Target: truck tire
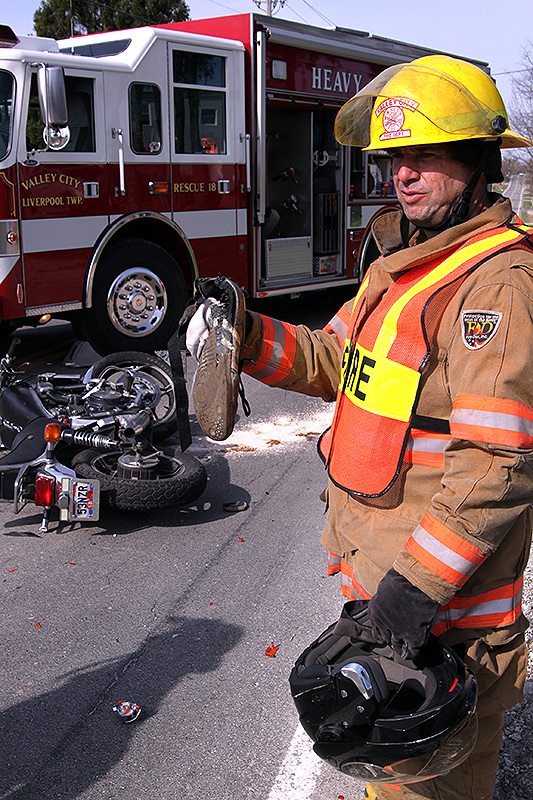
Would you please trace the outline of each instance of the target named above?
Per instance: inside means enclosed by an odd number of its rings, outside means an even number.
[[[359,270],[360,280],[361,282],[371,264],[381,255],[373,235],[370,230],[363,240],[360,253],[360,263]]]
[[[386,206],[379,208],[369,221],[363,233],[359,253],[358,262],[359,282],[361,282],[371,264],[381,255],[372,232],[372,227],[375,221],[381,216],[400,206],[394,205],[392,206]]]
[[[176,260],[162,247],[146,240],[133,238],[119,241],[106,250],[98,265],[93,285],[92,306],[81,316],[85,337],[94,349],[102,355],[121,350],[134,350],[149,352],[166,348],[169,338],[176,329],[187,300],[187,288],[183,274]]]
[[[147,353],[126,351],[107,355],[95,363],[90,372],[92,378],[98,378],[105,374],[106,379],[117,378],[125,367],[131,367],[137,381],[150,384],[154,382],[161,395],[157,404],[153,410],[153,437],[155,441],[162,441],[176,432],[177,426],[176,401],[172,371],[170,365],[157,356]]]
[[[160,457],[160,472],[156,478],[147,479],[121,478],[117,477],[117,461],[123,450],[98,451],[93,449],[86,449],[75,455],[72,461],[72,467],[80,477],[99,480],[102,502],[112,508],[131,511],[140,511],[166,507],[186,505],[200,496],[204,490],[207,482],[207,476],[204,466],[191,455],[176,451],[171,454],[165,454]]]

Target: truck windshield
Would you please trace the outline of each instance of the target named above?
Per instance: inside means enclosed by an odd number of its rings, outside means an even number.
[[[0,70],[0,160],[4,159],[10,149],[11,129],[11,122],[13,106],[14,86],[14,78],[10,73]]]

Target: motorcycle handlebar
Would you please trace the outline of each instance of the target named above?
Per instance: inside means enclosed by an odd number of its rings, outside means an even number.
[[[20,338],[16,337],[15,336],[12,340],[6,355],[7,358],[11,359],[13,356],[17,348],[21,343],[21,342]]]

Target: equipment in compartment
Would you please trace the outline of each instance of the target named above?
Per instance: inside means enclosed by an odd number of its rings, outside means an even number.
[[[310,236],[291,238],[272,239],[265,242],[265,264],[267,280],[277,280],[295,276],[310,277],[313,273],[313,262]]]
[[[334,112],[268,107],[267,116],[267,216],[263,225],[263,280],[285,282],[293,278],[300,280],[338,274],[342,272],[341,262],[342,224],[341,208],[342,162],[340,150],[333,136]]]
[[[338,255],[332,255],[328,256],[313,256],[313,276],[321,276],[333,274],[336,274],[338,270]]]
[[[314,203],[314,234],[313,238],[315,255],[319,255],[332,254],[338,252],[339,248],[340,208],[340,197],[338,192],[333,192],[329,193],[321,193],[316,195]]]

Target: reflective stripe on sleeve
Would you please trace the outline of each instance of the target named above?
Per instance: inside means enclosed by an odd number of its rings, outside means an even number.
[[[341,563],[342,559],[340,555],[337,554],[332,551],[328,551],[327,564],[327,574],[330,575],[338,574],[341,570]]]
[[[345,340],[348,338],[348,329],[350,321],[350,314],[343,306],[332,319],[325,325],[324,330],[330,333],[335,333],[341,346],[344,347]]]
[[[347,600],[362,599],[368,600],[372,597],[355,579],[352,568],[343,558],[329,550],[328,552],[328,575],[332,575],[341,573],[341,590],[342,594]]]
[[[444,452],[451,438],[448,434],[436,434],[418,430],[412,429],[406,447],[404,455],[404,462],[419,465],[443,469],[444,465]]]
[[[405,544],[405,549],[425,567],[439,577],[445,580],[453,586],[459,588],[465,583],[489,554],[483,552],[480,548],[464,539],[439,522],[428,512]]]
[[[504,399],[465,395],[460,395],[454,400],[452,413],[450,419],[450,430],[453,438],[521,448],[533,448],[533,408],[516,401]]]
[[[261,315],[264,323],[264,333],[261,352],[255,363],[246,367],[244,371],[248,374],[268,385],[275,385],[280,382],[290,374],[294,362],[296,350],[296,331],[293,325],[279,320]]]
[[[470,597],[455,597],[437,612],[432,630],[435,635],[441,635],[444,631],[454,628],[490,628],[510,625],[518,619],[522,612],[521,604],[522,596],[523,579],[521,576],[516,582]]]
[[[502,627],[510,625],[518,619],[522,612],[521,602],[522,598],[523,576],[511,583],[470,597],[454,596],[448,604],[439,609],[433,621],[432,633],[438,636],[448,630],[455,628],[465,629]],[[347,600],[370,599],[371,595],[356,581],[352,569],[345,560],[335,554],[329,553],[336,559],[340,559],[340,567],[335,568],[335,572],[341,572],[341,589],[343,597]]]

